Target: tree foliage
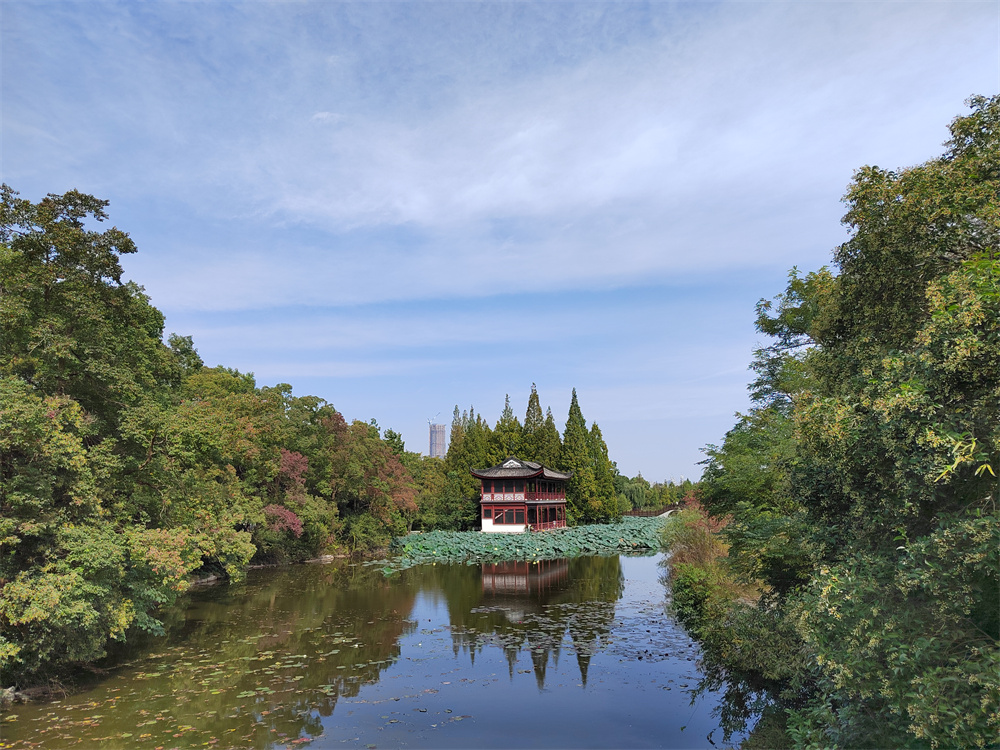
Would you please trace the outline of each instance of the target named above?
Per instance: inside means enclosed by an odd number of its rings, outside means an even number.
[[[563,435],[559,434],[551,409],[547,409],[544,418],[536,385],[532,384],[523,426],[515,416],[508,396],[499,420],[493,428],[473,409],[464,412],[455,407],[451,428],[449,447],[445,460],[445,469],[449,477],[448,491],[449,503],[457,502],[451,492],[459,493],[465,500],[465,509],[448,514],[452,518],[463,517],[465,525],[459,528],[470,528],[478,521],[479,481],[471,476],[470,470],[491,467],[512,456],[541,463],[550,468],[574,473],[567,490],[567,513],[570,524],[614,521],[622,514],[614,481],[618,475],[617,466],[610,460],[607,446],[597,424],[587,427],[574,388],[570,408],[570,416]]]
[[[523,428],[513,412],[508,394],[505,398],[505,405],[500,417],[493,431],[493,441],[495,445],[495,453],[503,457],[499,460],[507,457],[520,455],[523,451]]]
[[[755,351],[754,408],[727,434],[722,447],[708,446],[702,496],[708,511],[730,521],[721,533],[728,544],[726,574],[763,587],[757,610],[787,636],[785,648],[808,658],[764,693],[783,710],[788,739],[797,746],[981,746],[994,744],[1000,730],[1000,521],[997,504],[1000,487],[1000,152],[1000,98],[973,97],[971,114],[954,120],[943,157],[897,172],[868,166],[857,172],[845,198],[851,238],[833,254],[838,273],[791,274],[785,294],[758,305],[758,329],[774,342]],[[739,606],[726,607],[707,630],[706,649],[730,684],[756,684],[729,646],[720,623],[735,621]],[[750,672],[761,675],[771,666],[763,661]]]
[[[123,640],[134,628],[159,633],[158,610],[187,588],[190,573],[200,569],[239,578],[251,560],[301,560],[331,549],[372,549],[406,529],[415,511],[413,479],[400,460],[401,442],[394,433],[383,440],[374,424],[347,421],[321,398],[292,396],[291,386],[258,387],[252,375],[222,367],[206,368],[190,337],[173,334],[163,343],[163,317],[137,285],[123,280],[119,257],[137,250],[127,234],[115,228],[99,231],[107,203],[75,191],[30,203],[5,186],[0,191],[0,646],[0,684],[38,680],[68,666],[102,657],[110,640]]]
[[[587,426],[580,407],[575,389],[573,389],[563,440],[562,459],[564,469],[573,473],[567,488],[567,515],[573,522],[583,522],[592,520],[597,514],[599,507],[593,458]]]
[[[545,420],[540,430],[535,433],[535,444],[534,459],[546,466],[555,467],[562,466],[562,438],[555,423],[551,408],[547,408]]]

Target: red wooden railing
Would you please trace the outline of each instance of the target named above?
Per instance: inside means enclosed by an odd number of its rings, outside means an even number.
[[[534,492],[526,492],[524,497],[528,500],[555,501],[565,501],[565,492],[544,492],[536,491]]]

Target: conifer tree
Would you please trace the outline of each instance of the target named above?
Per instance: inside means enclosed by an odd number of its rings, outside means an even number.
[[[505,398],[505,406],[493,433],[493,443],[496,453],[500,456],[498,462],[508,457],[521,455],[522,449],[522,426],[514,414],[510,404],[509,393]]]
[[[493,432],[486,421],[470,408],[468,424],[466,431],[466,443],[465,464],[462,468],[467,474],[470,469],[488,468],[500,462],[496,457],[498,452],[494,442]]]
[[[578,402],[577,394],[574,387],[564,435],[561,455],[562,463],[561,470],[574,472],[568,484],[567,499],[567,511],[574,522],[586,522],[597,520],[600,515],[600,504],[597,497],[597,488],[587,426]]]
[[[562,465],[562,441],[550,407],[548,408],[543,426],[535,435],[536,440],[533,459],[553,469],[560,469]]]
[[[499,463],[494,458],[495,450],[492,446],[492,432],[486,422],[472,408],[459,414],[457,405],[453,417],[449,448],[445,458],[445,470],[449,479],[448,490],[452,495],[457,494],[464,498],[466,503],[474,504],[479,499],[479,482],[470,473],[472,469],[482,469]],[[464,518],[467,514],[465,509],[458,513]]]
[[[599,520],[605,521],[617,518],[620,514],[614,484],[616,468],[609,458],[607,446],[596,422],[591,425],[589,436],[590,453],[593,463],[597,500],[600,506],[599,515]]]
[[[477,454],[481,456],[481,460],[477,467],[491,467],[499,464],[508,456],[501,452],[501,448],[494,431],[483,417],[477,416],[477,426],[478,434],[481,435],[482,446],[481,453]]]
[[[452,422],[450,430],[448,449],[445,458],[445,463],[448,471],[460,470],[464,463],[466,428],[467,417],[461,414],[457,405],[454,409]]]
[[[521,448],[524,459],[539,461],[538,455],[539,451],[539,438],[545,422],[538,395],[536,385],[532,382],[522,433],[522,441]]]

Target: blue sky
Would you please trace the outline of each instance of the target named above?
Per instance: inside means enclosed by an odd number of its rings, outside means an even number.
[[[522,416],[532,381],[561,424],[575,386],[586,418],[599,423],[621,472],[657,480],[699,476],[700,447],[720,440],[747,402],[755,301],[781,292],[789,268],[817,269],[845,237],[840,199],[855,169],[867,163],[895,169],[935,157],[966,97],[1000,91],[1000,2],[524,2],[490,3],[182,2],[122,3],[5,1],[0,7],[2,53],[2,180],[31,200],[75,188],[110,201],[111,222],[130,233],[140,250],[124,264],[167,317],[167,331],[192,335],[204,361],[254,372],[261,384],[291,383],[297,395],[320,395],[346,414],[401,431],[409,449],[427,452],[427,418],[448,421],[456,403],[496,421],[507,393]]]

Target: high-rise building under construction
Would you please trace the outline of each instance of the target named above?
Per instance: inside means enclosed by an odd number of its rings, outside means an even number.
[[[445,438],[445,425],[441,424],[429,424],[429,457],[444,458],[446,453]]]

